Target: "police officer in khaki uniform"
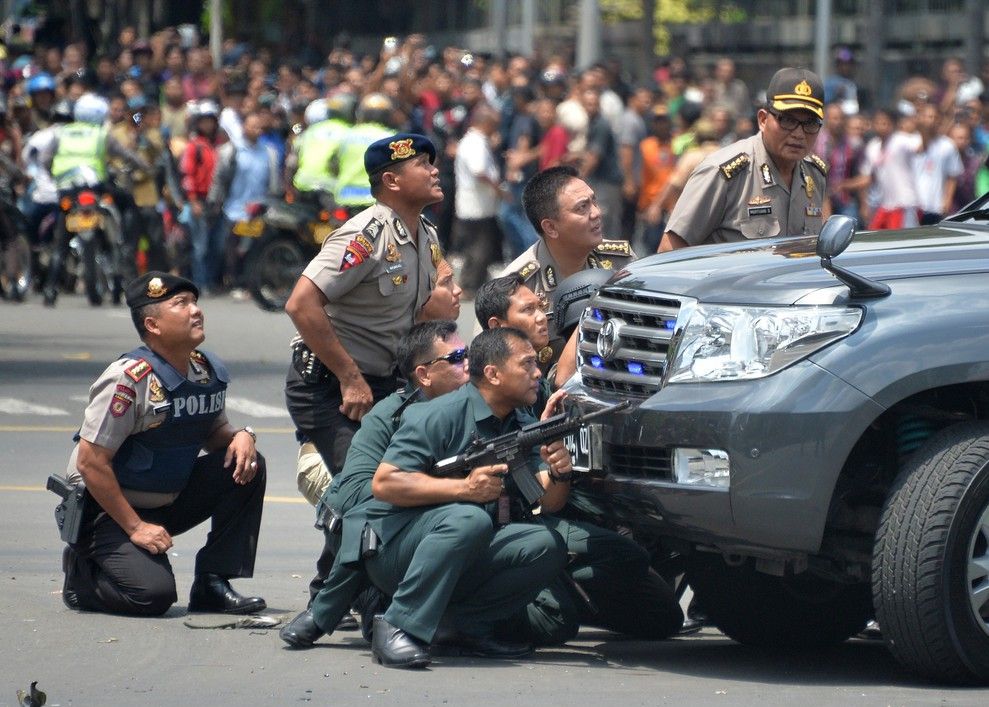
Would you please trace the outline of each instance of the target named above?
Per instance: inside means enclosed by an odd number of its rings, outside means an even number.
[[[526,286],[539,297],[544,311],[549,313],[549,302],[553,292],[561,281],[576,272],[593,267],[617,271],[636,257],[628,241],[603,239],[601,213],[594,192],[571,166],[557,166],[535,174],[524,187],[522,200],[527,216],[540,236],[539,240],[503,270],[501,276],[517,273],[522,277]],[[551,325],[549,346],[538,352],[540,367],[545,373],[558,358],[566,342],[555,334],[556,327]]]
[[[73,609],[137,615],[161,615],[176,601],[175,579],[167,556],[173,537],[211,518],[212,530],[196,558],[196,576],[190,594],[189,610],[247,614],[266,608],[263,598],[242,596],[231,588],[228,578],[252,576],[265,488],[265,462],[255,449],[255,433],[249,428],[234,430],[223,411],[228,377],[221,360],[196,348],[205,338],[196,285],[185,279],[154,270],[128,283],[125,293],[134,323],[144,344],[112,363],[91,386],[89,402],[66,473],[70,483],[84,481],[86,498],[79,538],[63,552],[63,601]]]
[[[397,134],[373,142],[364,153],[365,168],[376,203],[356,215],[330,236],[299,279],[285,307],[300,335],[293,345],[294,353],[286,383],[287,408],[300,434],[313,443],[333,475],[342,469],[350,443],[366,411],[398,388],[397,347],[420,315],[437,280],[437,266],[443,258],[434,226],[420,214],[425,207],[443,199],[435,163],[436,149],[426,137],[415,134]],[[310,591],[314,595],[332,564],[332,549],[324,547]]]
[[[817,235],[822,227],[822,209],[827,169],[824,161],[809,152],[823,123],[823,86],[816,74],[805,69],[783,68],[772,77],[767,94],[768,105],[758,111],[759,132],[711,154],[694,170],[673,210],[658,251],[663,252],[691,245],[730,242],[785,235]]]

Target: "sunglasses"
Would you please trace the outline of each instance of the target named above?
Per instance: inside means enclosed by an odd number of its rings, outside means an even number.
[[[467,359],[469,352],[469,348],[465,347],[451,351],[446,354],[419,365],[429,366],[444,360],[452,365],[460,364]]]
[[[792,116],[770,108],[768,112],[773,115],[782,129],[786,131],[791,131],[800,126],[805,134],[816,134],[822,129],[823,121],[817,118],[811,118],[801,121]]]

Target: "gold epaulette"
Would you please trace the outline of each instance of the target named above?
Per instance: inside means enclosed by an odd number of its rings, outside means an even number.
[[[152,371],[152,365],[143,358],[139,359],[125,370],[126,375],[131,378],[134,382],[139,382]]]
[[[627,256],[631,257],[632,253],[631,246],[627,240],[609,239],[605,239],[592,251],[599,254]]]
[[[740,153],[729,160],[723,163],[719,166],[719,170],[725,179],[730,179],[742,170],[747,169],[751,161],[749,155],[745,153]]]
[[[828,171],[828,166],[826,162],[819,156],[813,153],[808,155],[805,159],[818,168],[823,175],[827,177]]]
[[[536,261],[530,261],[517,271],[517,274],[524,280],[528,280],[531,276],[539,271],[540,267],[539,263]]]

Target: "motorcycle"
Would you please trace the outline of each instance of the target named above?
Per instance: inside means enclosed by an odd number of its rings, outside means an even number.
[[[63,243],[67,241],[66,256],[77,260],[81,269],[81,277],[88,300],[94,306],[100,306],[107,295],[112,295],[115,302],[120,299],[119,255],[120,216],[115,207],[112,198],[94,171],[88,168],[76,168],[56,178],[59,194],[59,204]],[[45,298],[47,304],[54,304],[54,288],[46,288]]]
[[[310,260],[318,251],[324,240],[361,209],[334,205],[329,194],[313,193],[299,199],[289,195],[284,200],[276,199],[252,203],[247,206],[248,218],[234,223],[232,229],[234,235],[252,239],[245,256],[246,285],[253,299],[261,308],[270,311],[282,310],[297,280]]]
[[[12,190],[3,188],[0,192],[0,290],[5,298],[18,302],[23,301],[32,287],[33,277],[32,248],[27,233],[27,224],[15,201]]]

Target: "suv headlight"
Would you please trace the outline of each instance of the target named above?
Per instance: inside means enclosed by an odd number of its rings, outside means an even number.
[[[862,311],[856,308],[825,306],[760,307],[716,305],[697,303],[687,315],[673,360],[667,372],[668,383],[754,379],[770,375],[853,332],[861,321]]]

